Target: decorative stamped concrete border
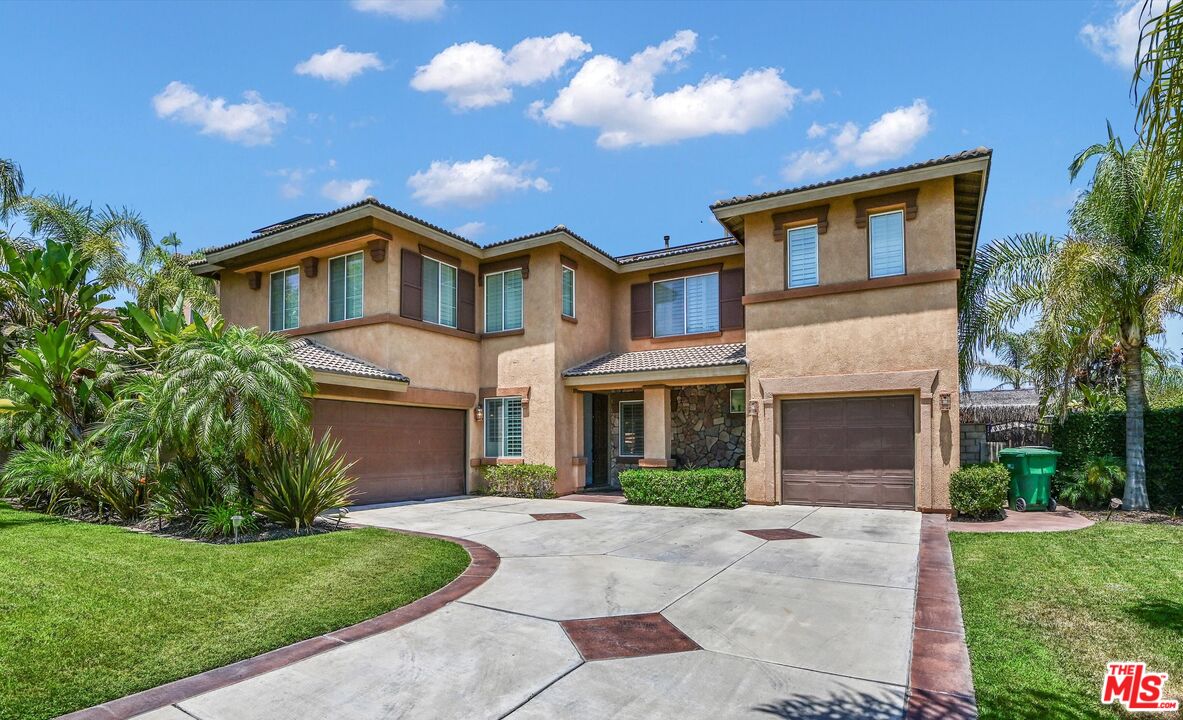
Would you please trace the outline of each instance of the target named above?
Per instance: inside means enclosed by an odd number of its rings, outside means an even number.
[[[471,559],[470,564],[456,579],[434,592],[407,605],[350,626],[273,650],[269,652],[92,707],[61,716],[58,720],[124,720],[155,710],[258,676],[343,645],[394,629],[418,619],[460,598],[478,587],[497,571],[500,561],[499,555],[487,546],[467,539],[400,529],[390,531],[449,541],[464,547]]]
[[[926,514],[922,518],[919,566],[906,720],[969,719],[978,717],[970,664],[946,523],[944,515]]]

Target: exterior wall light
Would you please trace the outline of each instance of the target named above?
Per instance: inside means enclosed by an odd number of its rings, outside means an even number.
[[[750,400],[747,404],[747,415],[753,417],[757,417],[759,414],[759,400]]]
[[[939,398],[940,408],[942,412],[946,413],[950,411],[951,407],[951,393],[946,391],[947,392],[941,392]]]
[[[483,421],[483,408],[479,404],[473,409],[473,414],[475,422],[480,423]]]

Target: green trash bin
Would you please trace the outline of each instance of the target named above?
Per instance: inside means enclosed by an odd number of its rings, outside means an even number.
[[[1011,478],[1009,494],[1010,508],[1020,512],[1031,510],[1042,510],[1055,511],[1057,502],[1050,495],[1052,477],[1056,469],[1057,460],[1061,453],[1044,447],[1020,447],[1002,449],[999,454],[999,461],[1008,469]]]

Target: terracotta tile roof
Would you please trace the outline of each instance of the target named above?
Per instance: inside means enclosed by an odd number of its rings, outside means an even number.
[[[217,247],[208,248],[200,252],[207,256],[275,234],[292,228],[301,226],[323,218],[337,215],[367,205],[375,206],[478,248],[478,244],[453,232],[380,202],[376,198],[368,197],[361,201],[327,212],[306,214],[261,228],[249,237]]]
[[[587,240],[564,225],[561,224],[549,229],[518,236],[484,245],[483,248],[487,249],[535,238],[559,232],[563,232],[571,236],[592,250],[610,259],[615,259],[612,255]]]
[[[992,150],[984,146],[964,151],[903,166],[796,187],[763,193],[739,196],[717,201],[710,206],[712,210],[741,204],[747,202],[786,195],[813,189],[827,187],[882,176],[966,160],[991,156]]]
[[[746,344],[735,343],[620,353],[610,353],[565,371],[562,376],[570,377],[707,367],[714,367],[746,364]]]
[[[304,365],[311,370],[328,373],[402,382],[410,382],[406,376],[393,370],[386,369],[364,360],[321,344],[307,338],[297,338],[291,342],[295,357]]]
[[[717,239],[699,242],[620,256],[614,258],[618,263],[624,265],[648,260],[657,259],[713,249],[739,245],[739,240],[733,237],[726,237]]]

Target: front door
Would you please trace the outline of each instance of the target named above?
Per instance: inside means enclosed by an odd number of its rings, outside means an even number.
[[[592,471],[590,475],[592,485],[600,487],[607,486],[609,481],[609,403],[608,396],[604,394],[592,394],[592,432],[591,455]]]

